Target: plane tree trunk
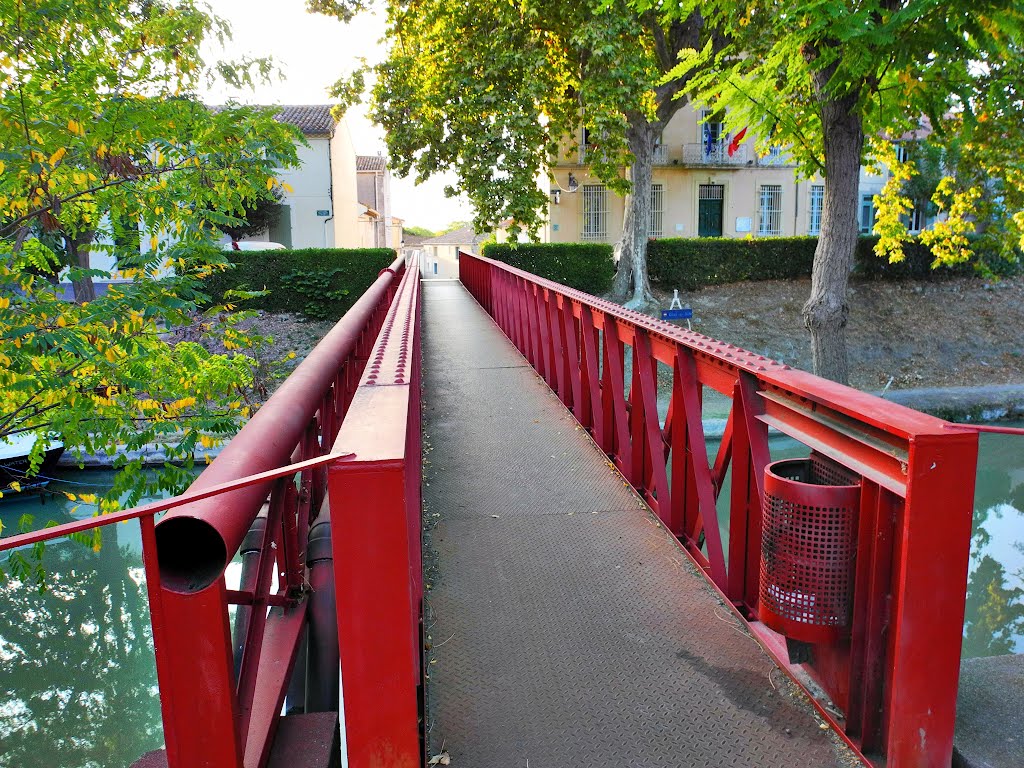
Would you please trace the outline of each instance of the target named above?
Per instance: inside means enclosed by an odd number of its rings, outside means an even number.
[[[631,125],[628,134],[630,150],[634,158],[630,172],[631,189],[624,201],[625,210],[621,239],[615,244],[615,255],[618,264],[613,286],[613,297],[619,301],[628,300],[628,306],[641,309],[654,304],[656,300],[652,294],[647,266],[647,246],[650,230],[652,210],[651,203],[654,151],[663,127],[661,123],[650,123],[642,119]]]
[[[858,215],[858,198],[860,165],[864,143],[863,121],[856,109],[856,96],[848,96],[842,99],[824,101],[821,109],[824,144],[825,182],[821,227],[813,264],[811,294],[803,309],[804,322],[810,333],[814,372],[818,375],[845,384],[849,379],[846,331],[849,308],[847,297],[849,277],[852,269],[859,232]]]

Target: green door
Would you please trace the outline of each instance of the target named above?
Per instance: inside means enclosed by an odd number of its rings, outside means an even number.
[[[724,185],[700,185],[698,211],[698,237],[721,237],[723,230],[723,211]]]

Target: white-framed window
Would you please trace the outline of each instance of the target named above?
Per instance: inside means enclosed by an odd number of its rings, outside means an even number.
[[[700,122],[698,126],[698,134],[702,154],[705,160],[716,162],[722,162],[729,138],[725,128],[724,115],[721,111],[715,112],[705,108],[700,111]]]
[[[820,232],[823,208],[824,192],[824,185],[811,185],[810,189],[808,231],[809,235],[818,235]]]
[[[651,215],[649,231],[649,237],[654,238],[663,238],[664,199],[664,187],[660,184],[653,184],[651,190]]]
[[[927,210],[928,206],[926,202],[920,202],[903,218],[909,232],[916,233],[928,227],[928,214]]]
[[[761,185],[759,192],[759,219],[758,234],[762,236],[782,235],[782,185]]]
[[[725,127],[722,112],[714,112],[704,107],[700,114],[702,140],[709,133],[713,142],[718,144],[726,135]],[[707,130],[705,134],[705,125]]]
[[[608,214],[606,189],[604,185],[582,185],[582,197],[581,211],[582,217],[581,236],[582,240],[603,240],[607,238],[607,228]]]
[[[876,213],[873,200],[874,194],[862,194],[861,198],[860,215],[860,233],[866,235],[872,233]]]
[[[901,163],[905,163],[909,161],[910,157],[910,153],[908,143],[903,141],[899,141],[894,143],[895,152],[897,161]]]

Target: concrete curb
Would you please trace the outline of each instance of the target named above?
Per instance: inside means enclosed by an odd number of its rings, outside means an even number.
[[[119,457],[126,457],[128,461],[140,460],[144,466],[162,465],[168,462],[168,458],[159,445],[149,444],[138,450],[128,450],[122,447],[114,454],[109,454],[102,452],[77,456],[70,451],[65,452],[57,463],[60,468],[113,469],[115,460]],[[204,464],[208,457],[211,461],[220,453],[224,446],[219,446],[212,448],[197,448],[193,455],[198,466]],[[179,459],[172,463],[180,463]]]

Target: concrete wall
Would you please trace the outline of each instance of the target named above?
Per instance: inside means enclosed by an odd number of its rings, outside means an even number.
[[[357,181],[358,201],[363,205],[373,209],[381,215],[374,224],[372,243],[363,247],[380,247],[399,248],[401,243],[400,223],[397,240],[393,231],[395,226],[391,212],[390,197],[390,172],[385,168],[384,172],[376,171],[357,171]]]

